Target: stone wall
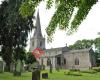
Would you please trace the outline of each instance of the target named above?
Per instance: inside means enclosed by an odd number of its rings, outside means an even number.
[[[86,49],[76,50],[62,51],[62,48],[54,48],[52,49],[48,49],[46,50],[44,55],[42,56],[40,60],[40,65],[42,62],[42,58],[43,60],[43,65],[45,65],[45,69],[49,69],[49,66],[47,66],[47,59],[50,58],[52,65],[53,69],[56,69],[58,67],[57,62],[57,57],[61,57],[61,63],[60,68],[63,69],[81,69],[82,70],[91,68],[91,67],[96,65],[96,63],[94,53],[91,52],[90,49]],[[76,58],[78,60],[78,64],[75,64]],[[66,64],[62,65],[63,62],[64,64],[64,60],[65,58]]]
[[[92,67],[90,58],[89,51],[85,50],[81,51],[83,50],[74,51],[76,50],[68,52],[66,52],[64,54],[65,59],[66,57],[66,68],[71,69],[88,69]],[[75,59],[78,59],[79,61],[79,65],[75,65]]]

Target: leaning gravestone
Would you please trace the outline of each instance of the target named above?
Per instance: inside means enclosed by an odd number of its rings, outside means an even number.
[[[0,73],[4,72],[4,63],[2,58],[0,56]]]
[[[19,60],[17,60],[16,71],[15,69],[14,76],[21,76],[21,61]]]

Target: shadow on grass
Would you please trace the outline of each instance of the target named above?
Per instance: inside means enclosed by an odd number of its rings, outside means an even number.
[[[97,72],[100,72],[100,68],[94,68],[93,70]]]
[[[67,75],[76,76],[82,76],[81,72],[78,70],[71,70],[66,73],[63,74]]]
[[[79,71],[82,73],[94,74],[98,72],[94,70],[89,70],[87,71]]]

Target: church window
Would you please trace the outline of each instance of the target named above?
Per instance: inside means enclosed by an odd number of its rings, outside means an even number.
[[[75,65],[79,65],[79,59],[77,57],[75,60]]]

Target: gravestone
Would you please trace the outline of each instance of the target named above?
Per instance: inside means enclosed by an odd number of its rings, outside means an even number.
[[[42,73],[42,78],[44,79],[48,79],[48,73]]]
[[[16,71],[20,72],[21,70],[21,61],[19,59],[17,62]]]
[[[32,64],[30,62],[28,65],[28,71],[31,72],[32,72]]]
[[[19,60],[17,60],[16,70],[14,72],[14,76],[21,76],[21,61]]]
[[[15,68],[15,64],[13,63],[11,63],[10,68],[10,72],[14,72]]]
[[[32,73],[32,80],[40,80],[40,70],[38,69],[34,69],[34,71]]]
[[[32,80],[40,80],[40,68],[41,70],[39,63],[37,62],[35,63],[34,64],[32,74]]]
[[[4,72],[4,63],[2,58],[0,56],[0,73]]]
[[[25,67],[24,64],[25,66],[25,61],[23,60],[21,63],[21,72],[25,72]]]

